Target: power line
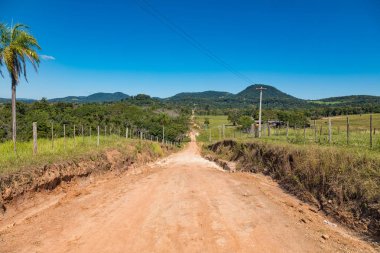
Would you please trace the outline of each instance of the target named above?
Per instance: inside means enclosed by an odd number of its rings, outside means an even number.
[[[156,8],[146,0],[134,0],[140,8],[147,13],[157,19],[171,30],[183,38],[195,48],[212,60],[223,67],[230,72],[240,79],[252,85],[253,81],[249,77],[240,72],[236,70],[229,64],[225,61],[219,57],[206,47],[197,40],[187,32],[169,19],[168,17],[163,14]]]

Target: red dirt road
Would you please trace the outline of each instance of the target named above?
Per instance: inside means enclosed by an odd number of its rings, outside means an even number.
[[[339,226],[335,227],[324,222],[327,218],[321,214],[311,211],[308,205],[285,193],[271,180],[263,176],[243,173],[230,173],[222,171],[214,164],[200,157],[196,143],[192,142],[186,149],[160,161],[146,166],[132,169],[120,176],[110,175],[84,179],[62,187],[50,193],[41,193],[10,208],[0,222],[0,252],[110,252],[114,253],[121,252],[377,252],[370,245],[358,239]]]

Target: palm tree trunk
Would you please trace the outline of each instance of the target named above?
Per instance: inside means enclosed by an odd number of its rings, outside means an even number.
[[[17,82],[13,77],[12,79],[12,116],[12,138],[14,145],[14,150],[15,154],[17,152],[16,143],[16,134],[17,130],[16,125],[16,86]]]

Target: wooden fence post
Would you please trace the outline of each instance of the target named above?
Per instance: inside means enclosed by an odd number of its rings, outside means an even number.
[[[33,122],[33,155],[36,155],[37,153],[37,122]]]
[[[329,137],[328,135],[329,138],[328,139],[330,145],[332,141],[332,130],[331,119],[329,116],[328,123],[328,133]]]
[[[126,128],[126,133],[125,136],[127,140],[128,138],[128,130],[129,130],[127,126]]]
[[[289,132],[289,121],[287,121],[286,130],[286,139],[288,142]]]
[[[64,140],[64,149],[66,149],[66,126],[64,123],[63,128],[64,134],[63,132]]]
[[[268,120],[267,124],[268,130],[268,137],[272,136],[271,135],[271,130],[270,125]]]
[[[76,129],[74,124],[74,131],[73,135],[74,139],[74,145],[76,142]]]
[[[89,135],[91,139],[92,136],[92,127],[90,125],[89,130]]]
[[[370,148],[374,147],[373,146],[373,121],[372,112],[370,115]]]
[[[51,126],[51,135],[52,149],[54,149],[54,124],[52,121]]]
[[[97,129],[97,146],[99,146],[100,142],[100,128],[98,124]]]
[[[83,124],[81,129],[82,139],[83,144],[84,142],[84,128]]]
[[[306,143],[306,125],[304,125],[304,143]]]
[[[211,128],[209,128],[209,142],[213,141],[212,140],[212,135],[211,137],[212,131],[211,133]]]
[[[346,133],[347,143],[347,147],[349,144],[350,129],[349,118],[347,115],[346,122]]]
[[[162,143],[164,143],[165,139],[165,128],[163,124],[162,133]]]

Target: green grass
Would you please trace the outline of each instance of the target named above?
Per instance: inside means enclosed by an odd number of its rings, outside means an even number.
[[[0,143],[0,174],[17,171],[25,167],[31,167],[78,158],[86,155],[97,154],[109,148],[122,148],[129,143],[136,146],[139,141],[135,139],[127,139],[115,135],[111,136],[100,136],[100,144],[98,148],[97,143],[97,139],[95,136],[91,137],[78,137],[74,140],[73,138],[67,138],[64,140],[63,138],[55,139],[53,147],[51,140],[45,139],[38,139],[38,153],[33,156],[33,141],[25,142],[17,142],[17,154],[14,153],[13,148],[13,143],[10,141],[4,143]]]
[[[300,128],[290,128],[286,138],[286,127],[276,129],[271,127],[271,136],[268,136],[268,130],[264,124],[263,128],[261,141],[270,142],[277,142],[304,145],[312,145],[333,146],[351,149],[355,151],[369,151],[376,155],[380,148],[380,114],[373,114],[373,128],[376,129],[373,135],[373,146],[370,150],[369,114],[363,114],[362,116],[358,115],[353,115],[349,116],[350,122],[350,128],[349,143],[347,146],[346,117],[344,116],[332,117],[332,140],[329,144],[328,135],[328,119],[321,119],[316,121],[316,132],[314,128],[314,121],[310,121],[311,127],[306,129]],[[226,116],[197,116],[195,119],[199,129],[198,141],[210,143],[210,129],[211,131],[211,143],[223,139],[223,135],[219,128],[224,124],[226,125],[224,139],[233,139],[244,142],[254,140],[253,135],[241,132],[228,121]],[[203,123],[206,117],[210,120],[210,124],[207,130]]]
[[[360,115],[350,115],[349,118],[350,125],[350,129],[354,131],[359,131],[359,130],[363,131],[367,130],[368,132],[370,125],[370,115],[368,114],[364,114]],[[339,129],[344,130],[346,129],[346,116],[338,116],[334,117],[331,117],[332,123],[335,129],[341,128]],[[373,127],[379,129],[380,131],[380,114],[373,114]],[[328,120],[327,118],[324,118],[316,121],[318,125],[322,124],[326,126],[327,126]],[[313,122],[310,123],[313,124]]]

